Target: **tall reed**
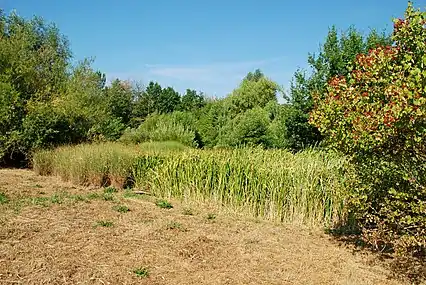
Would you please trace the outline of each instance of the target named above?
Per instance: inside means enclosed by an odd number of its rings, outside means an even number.
[[[200,150],[174,147],[169,150],[164,146],[157,148],[152,145],[124,145],[116,143],[83,145],[71,147],[64,147],[49,151],[41,151],[34,155],[34,169],[41,174],[59,175],[64,179],[77,183],[98,185],[113,184],[117,187],[127,185],[150,190],[154,195],[161,197],[172,197],[190,201],[209,201],[243,211],[253,216],[276,221],[297,222],[312,225],[328,225],[340,222],[346,217],[345,208],[345,177],[343,170],[347,160],[335,153],[313,150],[308,150],[295,154],[282,150],[265,150],[254,148],[248,148],[229,150]]]

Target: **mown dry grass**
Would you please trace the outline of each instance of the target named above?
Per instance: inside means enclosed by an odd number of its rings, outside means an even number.
[[[121,192],[112,192],[113,199],[103,199],[104,190],[75,187],[54,177],[40,177],[27,170],[0,170],[0,191],[8,198],[7,202],[0,204],[0,284],[249,284],[404,284],[386,277],[390,274],[373,256],[353,253],[348,248],[340,247],[327,236],[318,231],[246,218],[230,213],[225,213],[226,209],[209,206],[202,207],[170,201],[174,208],[165,209],[158,207],[153,197],[136,195]],[[107,227],[97,226],[98,221],[107,221],[113,224]],[[119,206],[127,207],[128,211],[116,211]],[[40,200],[44,203],[33,202]]]

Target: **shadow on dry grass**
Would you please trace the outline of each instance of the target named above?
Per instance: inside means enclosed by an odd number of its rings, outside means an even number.
[[[332,229],[327,229],[326,233],[330,235],[340,244],[352,249],[353,252],[362,253],[373,253],[378,261],[386,264],[389,268],[391,273],[390,277],[417,285],[426,283],[426,256],[398,256],[389,244],[378,244],[374,245],[370,244],[363,238],[362,231],[354,226],[343,225]]]

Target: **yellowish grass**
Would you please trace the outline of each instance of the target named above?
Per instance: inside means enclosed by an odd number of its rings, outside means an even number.
[[[346,162],[345,158],[333,153],[310,150],[295,154],[282,150],[267,150],[247,148],[230,150],[219,150],[173,149],[149,147],[145,145],[126,145],[115,143],[63,147],[49,151],[35,152],[33,163],[36,173],[57,175],[66,180],[85,185],[105,186],[110,184],[116,187],[132,186],[150,192],[158,197],[177,198],[186,201],[212,202],[242,211],[252,216],[277,221],[289,221],[311,225],[328,225],[341,222],[346,217],[345,208],[345,193],[344,189],[345,179],[342,170]]]

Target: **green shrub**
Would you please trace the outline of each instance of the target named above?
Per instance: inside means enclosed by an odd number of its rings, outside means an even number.
[[[164,200],[161,199],[156,201],[156,205],[160,208],[165,209],[169,209],[173,208],[172,204],[169,202],[165,200]]]
[[[23,117],[25,113],[24,114],[23,102],[23,98],[21,98],[19,93],[15,90],[11,84],[7,83],[0,82],[0,160],[7,156],[13,152],[13,133],[17,133]]]
[[[206,104],[204,108],[200,111],[200,115],[196,123],[196,128],[198,133],[200,137],[201,145],[205,147],[213,147],[217,145],[218,140],[219,130],[227,123],[228,119],[228,111],[224,100],[215,100],[217,101],[212,101]]]
[[[114,141],[120,138],[123,133],[125,129],[125,126],[119,118],[111,118],[104,121],[102,121],[92,126],[88,131],[87,135],[90,140],[97,141]]]

